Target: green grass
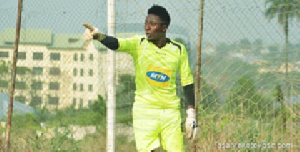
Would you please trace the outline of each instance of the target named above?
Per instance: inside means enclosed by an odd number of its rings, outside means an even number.
[[[88,109],[78,109],[76,110],[71,107],[53,112],[42,109],[35,115],[31,114],[13,116],[11,135],[12,151],[23,151],[27,152],[36,151],[82,151],[86,152],[101,151],[106,151],[106,123],[105,106],[105,102],[100,102]],[[287,110],[287,128],[284,132],[280,109],[270,109],[266,115],[262,115],[255,118],[251,115],[244,113],[235,114],[230,112],[225,106],[215,107],[206,107],[205,109],[200,104],[198,107],[198,120],[201,132],[197,145],[198,151],[218,151],[217,143],[292,143],[295,151],[299,150],[300,141],[298,136],[300,133],[299,121],[300,119],[299,115],[300,105],[292,105],[292,110],[297,114],[293,114]],[[97,126],[97,133],[88,134],[81,140],[77,141],[68,137],[71,133],[68,129],[63,133],[58,132],[58,128],[70,126],[71,125],[85,126],[90,125]],[[116,135],[116,151],[126,151],[135,152],[135,141],[129,141],[127,135]],[[117,112],[117,123],[121,123],[126,127],[132,127],[132,121],[130,108],[125,108]],[[47,129],[41,128],[40,122],[46,123],[49,128],[54,128],[55,137],[51,138],[46,138]],[[189,143],[186,139],[184,140],[186,151],[189,151]],[[184,110],[182,110],[183,124],[184,126],[185,117]],[[37,136],[36,131],[44,132],[42,136]],[[237,151],[237,149],[226,149],[229,151]],[[1,128],[1,133],[5,132],[5,128]],[[0,143],[3,144],[4,139],[0,139]],[[247,151],[247,147],[240,150]],[[257,151],[261,151],[261,149],[256,149]]]

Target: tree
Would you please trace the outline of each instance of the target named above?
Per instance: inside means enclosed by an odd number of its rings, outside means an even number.
[[[298,0],[266,0],[265,4],[269,6],[268,7],[266,10],[265,15],[266,17],[269,21],[277,16],[277,20],[278,22],[283,28],[285,36],[285,58],[286,66],[285,64],[286,72],[286,86],[288,87],[289,78],[288,77],[288,47],[289,39],[288,41],[289,27],[289,21],[290,21],[295,18],[296,18],[300,19],[300,1]],[[287,87],[287,97],[289,94],[289,90]]]
[[[236,114],[244,116],[248,116],[256,119],[265,118],[265,117],[269,111],[268,111],[272,106],[272,102],[266,98],[262,94],[258,92],[255,86],[254,82],[250,77],[244,76],[238,80],[230,91],[230,96],[226,99],[226,103],[228,107],[228,110],[233,113]]]
[[[254,53],[260,54],[260,52],[263,48],[263,40],[261,39],[256,39],[253,43],[254,49]]]
[[[218,106],[220,98],[217,91],[216,87],[214,85],[210,84],[205,80],[202,80],[201,83],[200,91],[202,95],[202,99],[200,104],[202,104],[204,110],[209,109],[207,108],[214,109]]]
[[[227,43],[221,42],[222,43],[218,43],[216,47],[216,49],[219,53],[216,54],[221,54],[223,56],[227,56],[230,52],[231,51],[232,53],[232,50],[236,50],[231,48],[230,47]]]
[[[240,47],[241,49],[249,51],[251,48],[251,42],[246,38],[242,39],[240,41]]]
[[[285,108],[283,101],[284,100],[283,95],[281,88],[280,84],[279,86],[278,84],[275,89],[275,91],[273,95],[277,98],[277,100],[280,104],[281,118],[282,116],[283,129],[285,132],[286,128],[286,123],[287,119],[286,115]]]

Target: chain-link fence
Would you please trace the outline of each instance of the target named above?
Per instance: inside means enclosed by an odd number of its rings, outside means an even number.
[[[282,148],[293,151],[300,150],[299,116],[300,104],[300,62],[299,58],[300,48],[300,2],[296,0],[285,1],[271,0],[212,0],[205,1],[204,12],[201,74],[200,99],[198,103],[198,119],[201,132],[197,145],[198,151],[237,150],[245,150],[263,148],[271,150]],[[87,51],[83,49],[84,41],[81,35],[85,29],[81,23],[87,22],[107,33],[107,2],[98,0],[83,1],[79,0],[51,1],[25,0],[23,3],[20,41],[16,73],[16,87],[14,95],[14,114],[12,120],[11,145],[14,151],[47,151],[51,150],[84,151],[106,151],[106,145],[107,60],[108,56],[106,48],[98,42],[91,44]],[[195,75],[199,27],[200,1],[158,0],[149,1],[143,0],[116,0],[116,37],[127,37],[144,34],[144,23],[148,8],[155,4],[165,6],[171,15],[171,23],[166,35],[186,45],[192,70]],[[136,151],[132,123],[132,104],[134,100],[135,82],[133,61],[131,56],[120,52],[116,52],[116,147],[116,151]],[[15,23],[17,15],[17,1],[0,0],[0,107],[1,131],[0,144],[4,145],[7,114],[11,79],[10,78],[15,37]],[[185,100],[178,85],[178,95],[182,100],[182,113],[184,118]],[[185,148],[189,152],[189,144],[185,139]]]

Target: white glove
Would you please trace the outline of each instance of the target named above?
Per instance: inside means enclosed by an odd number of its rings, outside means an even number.
[[[191,108],[190,107],[187,111],[186,109],[187,116],[185,125],[186,127],[187,138],[189,139],[193,139],[193,140],[197,138],[198,138],[200,130],[199,131],[198,125],[196,120],[196,116],[195,109]]]
[[[87,41],[88,41],[92,40],[94,35],[99,32],[98,28],[96,28],[86,23],[82,24],[86,27],[86,29],[83,34],[83,38]]]
[[[86,43],[84,45],[84,49],[87,50],[88,45],[89,45],[93,38],[95,34],[97,34],[99,32],[98,28],[95,28],[91,25],[86,23],[82,24],[86,27],[86,29],[83,34],[83,38],[85,39]]]

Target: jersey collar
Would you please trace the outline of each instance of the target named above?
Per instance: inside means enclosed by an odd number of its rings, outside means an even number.
[[[147,40],[149,39],[146,39],[148,44],[149,44],[154,47],[158,49],[162,49],[161,50],[167,47],[169,43],[170,45],[171,41],[169,38],[166,38],[166,45],[161,48],[158,48],[153,42],[149,41]]]

